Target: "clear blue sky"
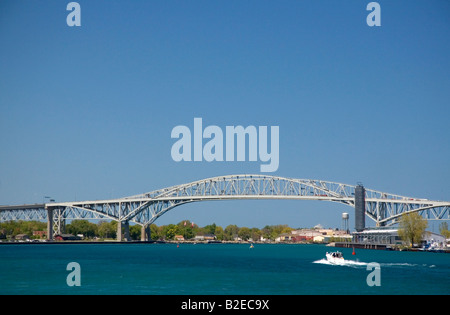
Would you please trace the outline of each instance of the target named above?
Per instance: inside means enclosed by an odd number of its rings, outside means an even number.
[[[351,184],[361,181],[368,188],[409,196],[450,201],[450,57],[450,1],[381,1],[381,27],[369,27],[366,23],[368,1],[298,1],[231,0],[151,1],[80,1],[82,27],[67,27],[67,1],[48,1],[0,0],[0,204],[39,203],[48,195],[59,201],[88,200],[127,196],[217,175],[259,172],[260,162],[174,162],[171,157],[171,130],[178,125],[193,127],[194,117],[202,117],[204,125],[280,126],[280,164],[276,175],[297,178],[321,179]],[[352,229],[353,209],[331,203],[280,201],[235,201],[191,204],[177,208],[154,222],[159,225],[188,219],[202,225],[211,224],[262,227],[267,224],[288,224],[294,228],[319,224],[340,228],[342,211],[350,212]]]

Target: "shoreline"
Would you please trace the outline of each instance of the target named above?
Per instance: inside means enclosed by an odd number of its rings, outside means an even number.
[[[384,244],[372,244],[350,243],[337,242],[327,243],[296,242],[261,242],[227,241],[175,241],[171,240],[167,241],[117,241],[112,240],[108,241],[49,241],[41,242],[43,241],[33,242],[0,242],[0,246],[5,245],[5,246],[10,245],[92,245],[129,244],[172,244],[176,245],[183,244],[188,244],[192,245],[199,244],[235,244],[248,245],[252,244],[261,245],[322,245],[330,247],[343,248],[368,249],[373,250],[396,251],[424,252],[439,253],[450,253],[450,249],[432,250],[425,250],[418,248],[399,248]]]
[[[0,242],[0,246],[17,245],[82,245],[96,245],[125,244],[162,244],[185,245],[195,245],[199,244],[216,245],[227,244],[242,245],[246,245],[250,246],[251,244],[258,245],[320,245],[327,246],[327,244],[321,243],[303,243],[273,242],[259,243],[251,242],[253,243],[239,242],[184,242],[162,241],[97,241],[64,241],[60,242],[50,241],[48,242]]]

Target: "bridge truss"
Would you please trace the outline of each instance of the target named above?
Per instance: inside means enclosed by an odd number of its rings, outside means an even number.
[[[188,203],[203,201],[222,200],[282,199],[299,200],[321,200],[339,203],[355,208],[355,190],[356,186],[320,180],[302,179],[296,179],[265,175],[231,175],[210,178],[170,187],[143,194],[117,199],[90,201],[70,202],[17,206],[0,206],[0,221],[17,220],[48,220],[49,235],[60,234],[64,227],[65,219],[110,219],[118,222],[118,238],[122,235],[121,230],[124,223],[126,228],[130,221],[140,225],[145,229],[163,214],[178,206]],[[450,220],[450,202],[413,198],[373,190],[365,188],[365,214],[379,226],[389,226],[397,223],[400,216],[405,213],[417,212],[428,220]]]

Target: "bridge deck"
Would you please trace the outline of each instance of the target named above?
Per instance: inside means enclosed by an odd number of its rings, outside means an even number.
[[[0,206],[0,211],[5,210],[21,210],[34,209],[45,208],[45,204],[26,204],[22,205],[15,205],[9,206],[3,205],[5,206]]]

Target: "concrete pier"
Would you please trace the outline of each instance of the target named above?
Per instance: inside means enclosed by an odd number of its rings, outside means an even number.
[[[143,225],[141,229],[141,241],[149,241],[151,240],[150,231],[150,226],[148,225]]]
[[[125,222],[118,222],[117,227],[117,241],[121,242],[124,241],[131,241],[131,239],[129,229],[129,222],[127,221],[123,221]]]
[[[47,240],[53,240],[53,210],[51,209],[47,209],[46,207],[47,213]]]

